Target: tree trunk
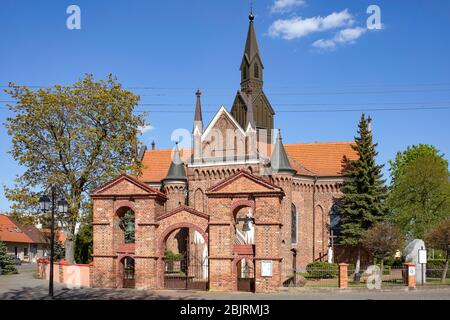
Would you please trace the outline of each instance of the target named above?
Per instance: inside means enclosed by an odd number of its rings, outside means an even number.
[[[447,254],[446,261],[442,276],[441,282],[444,283],[446,282],[446,278],[449,264],[449,255],[447,251]]]
[[[360,246],[358,246],[357,249],[357,259],[355,269],[355,274],[354,278],[355,282],[359,282],[360,276],[359,277],[360,269],[360,263],[361,257]]]
[[[65,259],[68,264],[73,264],[75,263],[74,258],[74,236],[72,231],[71,230],[67,230],[65,245]]]
[[[384,258],[381,258],[380,267],[380,277],[382,280],[383,272],[384,262]]]

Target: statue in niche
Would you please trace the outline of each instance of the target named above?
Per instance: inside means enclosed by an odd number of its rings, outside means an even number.
[[[254,218],[252,212],[253,211],[249,208],[247,213],[246,213],[244,217],[235,219],[237,220],[236,229],[236,233],[237,243],[240,244],[254,244]],[[240,222],[242,222],[242,226],[241,224]]]

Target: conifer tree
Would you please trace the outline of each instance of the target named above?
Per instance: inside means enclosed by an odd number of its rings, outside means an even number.
[[[13,258],[7,254],[7,249],[6,245],[2,242],[0,240],[0,274],[11,274],[18,273],[16,268],[15,265]]]
[[[378,153],[376,151],[377,144],[373,142],[372,133],[369,127],[369,121],[363,113],[359,124],[358,135],[355,139],[355,144],[351,147],[358,153],[359,157],[356,161],[344,157],[344,171],[347,178],[342,187],[343,196],[340,201],[340,212],[341,216],[340,233],[340,243],[355,248],[357,256],[356,263],[355,277],[359,277],[362,241],[368,229],[372,227],[375,223],[383,221],[384,217],[388,211],[384,200],[387,198],[387,189],[382,178],[381,170],[384,165],[377,165],[375,159]]]

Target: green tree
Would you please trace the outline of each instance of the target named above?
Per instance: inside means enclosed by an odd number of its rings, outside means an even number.
[[[393,179],[390,190],[388,201],[390,212],[389,218],[395,223],[407,234],[409,239],[424,238],[426,231],[447,217],[450,210],[450,188],[448,163],[438,151],[432,146],[421,145],[408,148],[404,153],[398,153],[395,161],[391,162],[391,175]]]
[[[93,234],[92,217],[91,213],[88,220],[83,223],[80,227],[78,232],[76,236],[75,245],[75,259],[77,263],[86,264],[92,262],[93,244]]]
[[[442,275],[441,282],[445,284],[449,264],[450,242],[450,219],[448,218],[441,223],[435,226],[430,230],[427,233],[425,237],[428,246],[430,246],[435,249],[439,249],[443,251],[445,255],[446,259],[445,266]]]
[[[339,210],[341,216],[339,240],[341,244],[347,245],[356,248],[356,277],[359,277],[361,254],[361,242],[367,230],[373,226],[374,224],[383,220],[387,212],[387,208],[385,204],[385,200],[387,196],[387,188],[385,187],[381,172],[383,165],[377,165],[375,159],[377,155],[376,148],[377,144],[373,143],[372,133],[368,127],[368,121],[363,113],[359,123],[358,135],[355,139],[355,145],[351,146],[358,153],[359,157],[356,161],[344,157],[344,172],[347,178],[342,187],[342,191],[343,195],[339,202],[340,207]]]
[[[0,270],[1,274],[13,274],[18,273],[16,266],[15,268],[15,263],[12,257],[8,255],[6,245],[2,242],[0,240]]]
[[[420,144],[416,145],[408,146],[406,150],[402,152],[397,152],[395,160],[389,160],[388,162],[390,166],[389,170],[391,178],[391,187],[397,185],[399,178],[404,174],[405,168],[407,165],[417,159],[427,155],[432,156],[438,157],[442,163],[443,166],[448,167],[448,162],[436,147],[426,144]]]
[[[25,172],[16,179],[18,185],[11,190],[27,187],[31,190],[48,190],[51,185],[56,186],[58,193],[66,198],[69,204],[68,215],[57,217],[67,236],[65,245],[67,262],[74,263],[74,235],[75,227],[82,217],[83,207],[89,199],[88,195],[91,190],[123,172],[137,173],[140,168],[139,161],[133,161],[136,150],[139,127],[145,125],[144,116],[132,113],[140,98],[131,92],[124,89],[111,74],[106,80],[94,81],[93,75],[87,75],[69,88],[58,85],[50,88],[33,91],[26,87],[10,84],[7,92],[17,102],[8,108],[15,114],[7,119],[6,127],[12,139],[12,148],[10,152],[15,160],[25,168]],[[9,200],[21,203],[25,207],[30,204],[27,199],[14,197],[9,193]],[[32,199],[36,201],[36,193]]]
[[[398,251],[396,250],[401,250],[404,242],[403,235],[400,231],[396,226],[386,222],[376,224],[368,230],[362,240],[363,245],[373,256],[381,261],[381,270],[383,270],[383,266],[385,258],[391,257]]]

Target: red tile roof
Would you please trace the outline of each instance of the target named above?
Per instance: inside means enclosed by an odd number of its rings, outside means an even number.
[[[342,175],[342,162],[344,156],[352,160],[358,159],[358,155],[356,151],[352,149],[353,142],[325,142],[323,143],[286,144],[284,145],[285,149],[290,158],[294,160],[291,164],[295,169],[299,170],[296,166],[295,162],[308,171],[319,176],[338,176]]]
[[[314,143],[286,144],[284,145],[292,166],[296,169],[298,174],[307,175],[330,176],[342,176],[342,162],[344,155],[351,159],[358,159],[357,152],[353,150],[351,146],[354,142],[324,142],[322,143]],[[143,167],[142,174],[138,179],[144,182],[159,182],[166,177],[172,158],[172,150],[147,150],[144,155],[143,160]],[[184,149],[183,161],[190,157],[192,151]]]
[[[39,230],[32,226],[21,226],[10,217],[6,215],[0,214],[0,241],[7,242],[30,243],[45,243],[45,238],[39,231]]]
[[[166,177],[172,158],[172,150],[170,149],[168,150],[149,150],[145,151],[144,156],[142,162],[143,167],[142,174],[138,179],[144,182],[159,182]],[[191,150],[187,149],[180,149],[180,155],[185,162],[191,155]]]

